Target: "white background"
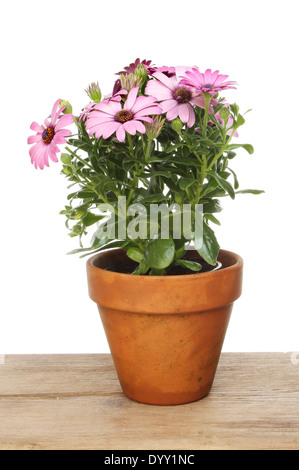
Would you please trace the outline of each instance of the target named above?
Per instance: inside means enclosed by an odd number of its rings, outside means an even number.
[[[239,176],[242,188],[258,188],[267,191],[263,196],[239,196],[236,201],[227,200],[221,217],[222,225],[217,232],[222,247],[239,253],[245,260],[244,290],[242,297],[236,304],[223,351],[299,351],[298,278],[298,182],[299,174],[298,135],[298,22],[297,1],[286,0],[240,1],[227,0],[199,1],[133,0],[108,2],[67,0],[46,2],[29,0],[5,2],[2,6],[0,24],[1,56],[1,113],[1,240],[0,353],[80,353],[107,352],[108,348],[96,307],[88,297],[84,260],[66,255],[68,251],[77,247],[77,242],[68,237],[60,211],[66,202],[66,182],[60,174],[61,164],[52,164],[50,169],[36,171],[30,164],[27,141],[31,121],[43,122],[58,97],[72,102],[76,115],[89,100],[83,91],[90,82],[99,80],[104,95],[110,92],[117,72],[137,58],[150,59],[157,65],[198,65],[202,71],[207,68],[218,69],[238,82],[238,91],[229,91],[228,99],[236,101],[243,111],[253,109],[240,133],[240,141],[254,144],[255,153],[252,157],[242,150],[233,165]]]

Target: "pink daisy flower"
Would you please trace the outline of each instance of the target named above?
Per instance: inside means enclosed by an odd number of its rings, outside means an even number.
[[[144,125],[141,121],[153,123],[153,119],[149,115],[158,115],[162,113],[162,110],[154,97],[137,96],[140,88],[136,87],[129,92],[126,102],[123,104],[119,102],[111,100],[95,105],[95,110],[89,114],[86,124],[86,128],[90,135],[95,134],[96,138],[102,137],[107,140],[116,131],[116,137],[121,142],[125,142],[126,132],[132,135],[136,135],[136,131],[145,134],[146,130]]]
[[[64,144],[67,142],[65,137],[71,135],[72,131],[63,128],[73,123],[73,115],[68,114],[60,116],[62,112],[66,109],[66,105],[58,110],[61,100],[59,99],[54,104],[50,118],[50,120],[46,119],[43,126],[35,122],[32,123],[30,128],[38,134],[28,137],[28,144],[35,144],[30,149],[31,162],[36,168],[44,169],[44,166],[49,166],[49,157],[54,162],[58,162],[56,154],[60,152],[60,150],[57,144]]]
[[[79,122],[83,120],[85,121],[87,118],[89,114],[94,108],[96,103],[90,103],[83,108],[81,113],[78,119]]]
[[[212,73],[211,69],[206,70],[205,73],[201,73],[196,67],[191,70],[186,71],[186,77],[182,79],[182,84],[195,88],[195,89],[198,94],[203,93],[208,93],[214,96],[216,93],[226,89],[236,89],[235,84],[237,82],[229,81],[225,81],[228,77],[227,75],[223,75],[219,74],[219,70]]]
[[[154,67],[150,66],[148,70],[148,75],[152,76],[154,73],[159,72],[163,73],[164,74],[169,77],[172,77],[176,75],[176,71],[175,67],[161,66],[163,67]]]
[[[141,61],[139,58],[135,60],[135,62],[126,67],[124,67],[124,70],[116,74],[117,75],[134,73],[138,66],[138,65],[143,64],[146,68],[147,69],[149,68],[152,61],[150,60],[145,60]]]
[[[129,93],[125,90],[120,90],[120,91],[113,95],[112,93],[106,96],[105,95],[105,99],[100,104],[104,103],[108,104],[111,101],[119,102]],[[89,113],[95,110],[96,103],[92,102],[94,103],[90,103],[84,107],[78,119],[79,121],[84,120],[85,122],[89,115]]]
[[[203,96],[199,96],[192,87],[186,85],[180,80],[180,76],[188,70],[186,67],[176,67],[176,76],[172,77],[167,77],[163,72],[157,72],[152,75],[157,80],[151,80],[149,81],[145,90],[145,94],[153,96],[159,101],[163,111],[163,113],[167,113],[167,120],[171,121],[179,116],[182,122],[187,124],[190,129],[195,123],[195,114],[193,106],[197,106],[201,108],[205,109],[205,100]],[[210,106],[210,112],[213,112],[212,106]]]

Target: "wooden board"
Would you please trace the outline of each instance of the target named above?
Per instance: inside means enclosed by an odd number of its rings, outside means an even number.
[[[0,449],[42,449],[57,450],[61,449],[150,450],[252,449],[299,449],[299,361],[291,361],[291,354],[277,353],[224,353],[221,359],[213,389],[209,396],[203,400],[192,404],[172,407],[160,407],[137,404],[122,394],[110,355],[79,355],[1,356],[0,367]]]

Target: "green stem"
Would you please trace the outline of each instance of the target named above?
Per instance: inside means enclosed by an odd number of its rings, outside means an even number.
[[[225,144],[226,145],[223,145],[221,149],[215,156],[210,164],[207,169],[207,171],[210,171],[218,159],[223,153],[226,149],[231,140],[232,140],[234,132],[235,132],[235,128],[233,128],[231,136],[229,138]]]
[[[94,171],[94,168],[87,162],[79,157],[76,153],[72,151],[67,147],[66,146],[66,150],[72,155],[85,165],[87,166]]]
[[[206,137],[208,120],[209,113],[209,109],[210,103],[212,97],[210,94],[206,93],[204,93],[205,103],[205,111],[203,127],[203,135],[204,139]]]

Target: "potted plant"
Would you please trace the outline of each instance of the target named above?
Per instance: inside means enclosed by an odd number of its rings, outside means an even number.
[[[39,169],[49,165],[49,159],[58,163],[59,144],[66,145],[61,155],[62,173],[70,182],[68,202],[63,211],[71,237],[79,237],[81,247],[72,252],[83,256],[94,255],[86,262],[90,296],[98,305],[116,369],[124,393],[134,400],[150,404],[171,405],[191,402],[207,396],[212,386],[234,301],[241,295],[243,261],[237,254],[221,250],[211,225],[220,223],[216,215],[221,211],[220,198],[227,197],[234,199],[237,193],[260,194],[257,190],[240,190],[236,174],[231,167],[239,147],[252,154],[254,148],[248,144],[231,143],[245,121],[236,104],[229,104],[222,95],[226,89],[235,88],[235,84],[217,71],[201,73],[197,67],[154,67],[151,62],[137,60],[118,74],[112,93],[103,98],[98,83],[92,83],[86,91],[91,100],[77,117],[73,116],[71,105],[59,99],[43,125],[32,123],[31,128],[36,134],[28,138],[32,163]],[[83,241],[93,226],[94,231],[89,247],[83,247]],[[67,127],[72,124],[76,130],[74,135]]]

